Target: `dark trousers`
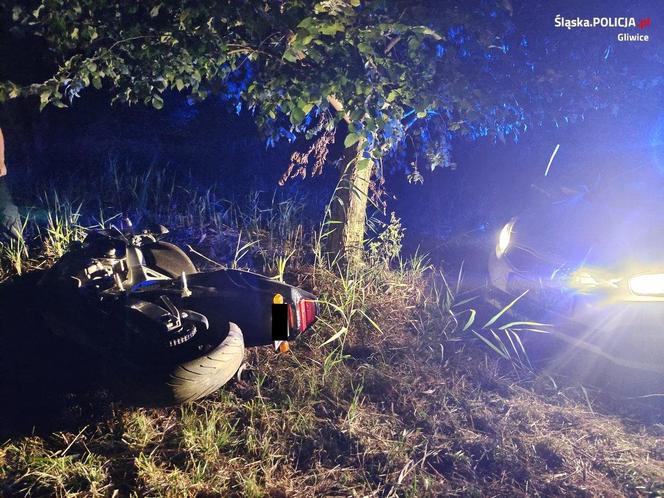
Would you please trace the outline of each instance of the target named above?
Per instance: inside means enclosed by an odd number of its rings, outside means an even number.
[[[16,228],[19,223],[19,215],[18,210],[13,201],[8,185],[6,176],[0,177],[0,231],[11,231]]]

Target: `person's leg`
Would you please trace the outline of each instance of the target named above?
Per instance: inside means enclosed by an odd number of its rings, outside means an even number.
[[[3,175],[0,179],[0,236],[5,235],[16,236],[19,232],[20,220],[17,206],[14,204],[7,182],[7,177]]]

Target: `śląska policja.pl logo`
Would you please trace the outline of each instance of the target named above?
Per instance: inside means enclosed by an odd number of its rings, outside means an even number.
[[[554,19],[554,26],[558,28],[565,28],[569,30],[576,28],[636,28],[643,30],[650,27],[652,23],[650,17],[638,19],[631,17],[618,17],[566,18],[558,14]],[[649,42],[649,35],[639,32],[622,32],[617,35],[617,40],[621,42]]]

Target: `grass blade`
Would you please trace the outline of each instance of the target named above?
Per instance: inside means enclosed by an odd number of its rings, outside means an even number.
[[[528,290],[526,290],[509,304],[501,310],[488,321],[482,328],[487,328],[494,324],[499,318],[503,315],[519,301],[523,296],[527,294]]]

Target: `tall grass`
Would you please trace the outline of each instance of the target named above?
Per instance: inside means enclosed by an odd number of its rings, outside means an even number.
[[[56,191],[51,199],[45,194],[44,201],[47,212],[47,221],[45,232],[41,237],[46,255],[52,258],[59,258],[64,254],[73,242],[83,240],[85,236],[85,229],[79,223],[81,216],[81,204],[74,206],[69,200],[61,200]]]
[[[4,274],[22,274],[33,265],[40,266],[61,256],[73,242],[83,240],[87,227],[106,227],[119,222],[123,215],[139,221],[154,220],[170,227],[176,238],[196,238],[199,247],[194,252],[201,255],[225,247],[229,253],[223,266],[259,270],[282,282],[298,274],[297,269],[308,268],[309,285],[319,288],[324,312],[320,322],[323,346],[336,344],[343,348],[347,335],[356,329],[380,337],[383,333],[377,317],[391,317],[389,306],[399,309],[423,302],[427,311],[427,319],[420,313],[410,325],[421,330],[433,324],[443,328],[439,332],[445,340],[456,340],[469,332],[500,357],[523,367],[530,364],[520,333],[545,330],[544,324],[522,321],[506,323],[497,321],[515,302],[482,325],[476,324],[477,310],[468,307],[473,299],[459,297],[463,271],[452,285],[441,272],[436,273],[425,255],[418,252],[406,259],[400,254],[404,230],[394,212],[386,223],[372,220],[377,233],[367,241],[368,264],[353,268],[343,265],[338,255],[323,254],[322,241],[329,226],[323,224],[317,231],[305,216],[303,197],[284,198],[277,193],[252,192],[242,201],[231,201],[220,196],[215,185],[202,190],[191,183],[182,185],[173,173],[152,166],[143,170],[110,158],[107,170],[94,192],[77,191],[45,193],[40,200],[45,222],[26,216],[20,226],[16,237],[2,246],[0,257]],[[202,263],[213,263],[215,259],[203,256]],[[28,257],[31,251],[37,255],[32,263]]]
[[[588,412],[568,404],[560,407],[502,385],[508,396],[500,397],[500,390],[486,394],[477,388],[470,370],[448,368],[445,361],[457,345],[482,344],[485,364],[494,356],[522,370],[530,364],[520,335],[548,329],[541,324],[508,318],[518,300],[489,317],[482,318],[482,298],[463,294],[463,270],[452,279],[433,267],[425,254],[401,255],[402,230],[395,216],[370,240],[369,264],[350,267],[320,249],[327,225],[315,227],[306,219],[301,199],[281,199],[278,194],[253,193],[245,200],[227,201],[214,186],[203,191],[155,168],[141,172],[115,163],[93,194],[82,192],[50,193],[45,222],[25,217],[19,239],[1,248],[3,268],[13,274],[50,262],[85,234],[82,227],[115,224],[124,216],[166,224],[175,242],[187,242],[201,255],[201,264],[263,271],[278,280],[304,286],[320,296],[322,314],[315,328],[300,338],[300,347],[285,355],[266,348],[248,353],[248,360],[259,368],[253,379],[235,382],[203,401],[171,409],[121,409],[110,419],[74,434],[62,433],[49,438],[25,437],[0,444],[0,488],[9,495],[60,496],[443,496],[453,494],[518,496],[556,494],[607,494],[623,482],[614,478],[596,489],[602,453],[616,455],[604,463],[613,475],[625,475],[623,490],[658,491],[654,483],[660,468],[649,463],[660,442],[621,433],[619,454],[604,445],[620,428],[593,428],[598,437],[586,438],[580,429]],[[539,431],[548,424],[555,428],[556,444],[549,444]],[[594,455],[593,468],[578,470],[584,453]],[[467,365],[466,355],[458,355],[460,365]],[[541,454],[551,455],[551,470]]]
[[[36,438],[24,440],[15,445],[10,445],[4,449],[7,456],[14,459],[19,467],[24,470],[18,481],[18,488],[23,496],[41,495],[45,496],[68,497],[83,490],[90,496],[104,496],[109,479],[107,462],[101,457],[89,451],[68,453],[69,446],[63,450],[53,451],[45,447],[42,441]]]
[[[13,236],[4,241],[0,242],[0,251],[1,275],[8,275],[12,274],[21,275],[23,274],[28,264],[29,254],[28,241],[30,217],[26,216],[13,227]]]
[[[498,357],[510,363],[514,368],[531,371],[532,365],[522,338],[522,334],[546,334],[551,331],[550,324],[525,320],[510,320],[511,313],[528,292],[525,292],[500,308],[495,310],[488,305],[489,299],[481,294],[468,295],[462,291],[463,267],[462,265],[455,281],[451,283],[440,270],[431,282],[429,295],[425,307],[427,313],[420,316],[418,325],[422,330],[432,326],[443,325],[441,333],[447,341],[467,341],[469,334],[479,341]],[[486,317],[488,309],[493,309],[492,314]]]
[[[322,325],[330,330],[331,336],[322,343],[323,346],[333,342],[338,341],[343,345],[346,336],[349,331],[354,326],[354,322],[358,319],[366,321],[377,333],[382,333],[380,327],[369,315],[367,311],[367,294],[372,290],[371,286],[372,282],[369,279],[371,270],[362,267],[356,268],[346,266],[337,268],[338,278],[335,278],[337,285],[335,289],[326,296],[321,297],[320,301],[324,308],[323,315],[320,321]],[[328,317],[334,317],[330,321]]]

